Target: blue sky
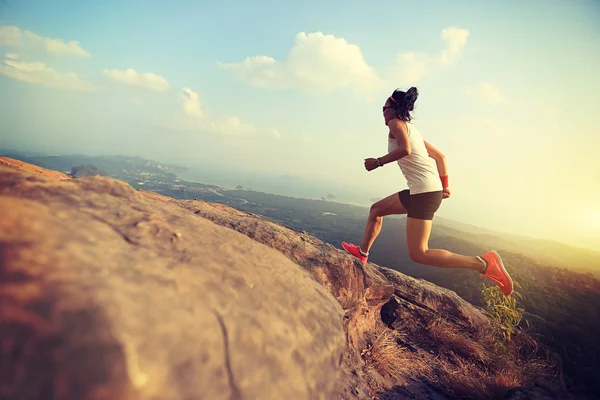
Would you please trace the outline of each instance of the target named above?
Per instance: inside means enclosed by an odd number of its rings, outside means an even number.
[[[55,153],[128,154],[183,164],[260,174],[287,175],[349,193],[346,200],[360,203],[374,197],[382,197],[407,187],[396,164],[368,173],[363,169],[363,158],[385,155],[388,135],[380,113],[382,102],[396,88],[418,87],[420,92],[414,120],[425,137],[448,156],[453,197],[444,203],[440,215],[489,228],[550,238],[588,247],[600,242],[600,164],[596,162],[599,147],[600,59],[600,3],[596,1],[439,1],[371,3],[359,1],[251,2],[229,1],[209,2],[107,1],[103,2],[3,0],[0,9],[0,147]]]

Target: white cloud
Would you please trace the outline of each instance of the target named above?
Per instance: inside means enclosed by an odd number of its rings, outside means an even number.
[[[298,89],[302,91],[316,93],[328,93],[340,87],[353,87],[360,92],[366,92],[378,89],[382,83],[372,67],[367,64],[359,47],[349,43],[343,38],[338,38],[332,35],[326,35],[321,32],[311,33],[300,32],[296,35],[294,43],[285,60],[279,61],[267,56],[254,56],[237,63],[219,63],[219,67],[232,70],[239,79],[259,87],[265,87],[279,89]]]
[[[446,45],[439,54],[435,55],[413,52],[407,52],[396,55],[396,65],[391,68],[389,75],[391,81],[398,82],[404,84],[418,84],[426,74],[443,67],[452,65],[457,61],[466,45],[468,37],[470,34],[468,30],[459,28],[446,28],[441,31],[442,39]]]
[[[201,119],[204,115],[201,104],[199,99],[198,94],[189,88],[184,88],[179,95],[181,105],[184,113],[189,116],[197,119]]]
[[[402,82],[406,84],[415,84],[420,81],[422,77],[428,70],[429,59],[425,55],[412,52],[405,53],[397,55],[397,63],[399,67],[396,73]]]
[[[143,104],[142,100],[138,98],[131,98],[130,101],[135,105],[139,107],[141,107]]]
[[[297,89],[305,92],[318,93],[329,93],[341,87],[352,87],[362,94],[374,93],[391,83],[416,84],[427,74],[440,68],[452,65],[460,58],[470,33],[467,29],[450,27],[441,30],[441,39],[445,46],[438,54],[425,54],[412,51],[398,54],[394,65],[387,68],[388,73],[385,80],[379,76],[373,67],[367,63],[359,47],[333,35],[326,35],[321,32],[309,33],[301,32],[297,34],[294,42],[285,59],[279,60],[263,55],[249,57],[240,62],[228,63],[219,63],[219,67],[231,70],[238,79],[258,87],[281,89]]]
[[[0,62],[0,74],[4,75],[12,79],[36,85],[44,86],[60,90],[71,91],[90,92],[98,90],[93,84],[85,81],[78,75],[74,73],[61,73],[41,62],[29,62],[19,61],[12,59],[6,59]]]
[[[28,30],[23,30],[15,26],[5,26],[0,29],[0,46],[4,46],[27,49],[42,49],[51,54],[61,56],[68,56],[91,57],[88,52],[81,48],[78,41],[72,40],[67,42],[61,39],[53,39],[40,36]]]
[[[467,95],[471,95],[475,96],[479,99],[489,104],[500,104],[505,102],[505,100],[496,86],[490,83],[486,82],[480,82],[472,86],[467,87],[465,91]]]
[[[458,59],[461,54],[463,49],[467,43],[467,39],[470,34],[469,30],[458,28],[447,28],[442,30],[442,37],[447,46],[442,52],[440,58],[440,62],[445,65],[451,65]]]
[[[172,122],[169,126],[174,129],[204,133],[210,133],[228,136],[250,137],[259,136],[275,139],[280,139],[281,135],[278,131],[272,128],[260,129],[251,124],[243,122],[239,117],[233,116],[216,116],[212,115],[202,107],[198,94],[190,88],[183,88],[178,96],[181,109],[181,114],[174,117]]]
[[[14,53],[9,53],[5,54],[5,57],[9,59],[17,59],[19,58],[18,54]]]
[[[120,84],[139,87],[158,92],[170,90],[170,86],[166,79],[158,75],[151,73],[138,73],[133,69],[121,70],[111,69],[113,70],[104,69],[103,74],[107,77]]]

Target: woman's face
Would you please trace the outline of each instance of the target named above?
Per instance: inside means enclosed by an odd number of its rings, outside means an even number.
[[[383,108],[383,114],[386,125],[391,120],[395,118],[395,114],[392,105],[390,104],[390,100],[388,99],[384,105]]]

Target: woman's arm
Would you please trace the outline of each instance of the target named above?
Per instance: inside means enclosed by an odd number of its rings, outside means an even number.
[[[411,148],[406,127],[407,126],[402,124],[397,120],[392,120],[389,125],[390,131],[398,143],[398,148],[379,158],[368,158],[364,160],[364,165],[368,172],[388,163],[401,159],[401,158],[411,154]]]
[[[448,176],[448,168],[447,164],[446,159],[443,153],[442,153],[432,145],[426,141],[424,141],[428,154],[432,158],[436,161],[438,171],[440,177],[444,177]]]

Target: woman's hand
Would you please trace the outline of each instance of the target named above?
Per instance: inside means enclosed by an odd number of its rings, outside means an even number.
[[[445,187],[447,188],[443,189],[443,199],[449,198],[451,194],[449,187]]]
[[[380,166],[380,165],[377,159],[375,158],[368,158],[364,160],[364,165],[367,171],[370,171],[375,169]]]

